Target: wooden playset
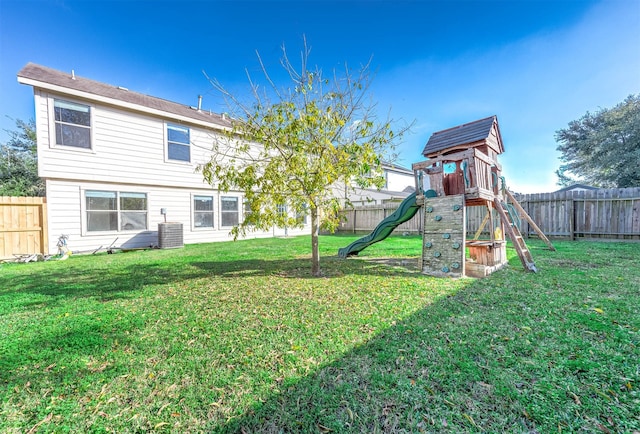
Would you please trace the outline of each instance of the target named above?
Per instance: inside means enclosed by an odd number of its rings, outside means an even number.
[[[554,247],[513,196],[506,187],[497,158],[504,150],[502,139],[496,115],[452,128],[434,133],[425,146],[423,153],[427,160],[412,165],[416,182],[416,190],[403,201],[395,212],[380,222],[372,232],[338,251],[338,256],[344,258],[358,253],[369,246],[385,239],[398,226],[414,217],[423,208],[423,243],[420,267],[423,274],[441,277],[484,277],[507,264],[505,235],[510,238],[525,269],[533,272],[537,270],[530,252],[519,230],[520,218],[524,218],[553,251]],[[472,208],[478,210],[473,214],[485,215],[471,240],[467,238],[468,227],[467,214]]]
[[[441,277],[459,277],[464,276],[483,277],[501,268],[507,263],[505,234],[510,238],[525,269],[533,272],[537,271],[531,254],[518,228],[520,217],[525,218],[552,249],[551,243],[530,218],[506,187],[497,158],[504,150],[496,115],[476,121],[434,133],[425,146],[423,153],[427,160],[412,165],[416,180],[416,205],[423,207],[423,249],[420,265],[423,274]],[[486,210],[485,216],[472,239],[467,238],[467,212],[470,207],[481,207]],[[465,253],[468,248],[469,258]]]

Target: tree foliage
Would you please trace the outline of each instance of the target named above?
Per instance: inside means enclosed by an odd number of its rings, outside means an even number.
[[[320,276],[318,237],[320,227],[332,231],[336,229],[340,221],[339,211],[344,204],[346,190],[358,187],[382,186],[381,165],[382,158],[389,158],[396,142],[408,128],[394,130],[391,119],[381,121],[376,117],[375,106],[368,97],[371,79],[368,63],[355,73],[347,67],[340,73],[334,71],[327,79],[320,68],[308,68],[307,63],[310,52],[306,44],[301,55],[301,66],[297,69],[290,61],[284,48],[281,63],[290,80],[289,87],[281,89],[276,86],[266,69],[262,68],[268,86],[261,88],[249,77],[251,96],[249,104],[228,91],[216,79],[210,79],[213,87],[223,95],[231,115],[233,128],[224,136],[215,141],[212,159],[201,167],[205,179],[222,191],[236,190],[244,193],[246,214],[243,221],[231,230],[235,237],[254,230],[268,230],[274,227],[303,227],[304,215],[310,216],[312,231],[312,275]]]
[[[556,131],[556,139],[559,143],[558,149],[562,154],[561,159],[562,163],[557,173],[561,185],[569,185],[576,182],[584,182],[599,187],[631,187],[640,186],[640,94],[630,96],[612,109],[602,109],[595,113],[586,113],[581,119],[570,122],[568,128]],[[577,180],[572,177],[577,176]]]
[[[27,122],[16,120],[16,130],[8,131],[10,138],[6,143],[0,145],[0,196],[44,196],[45,192],[44,182],[38,177],[37,162],[37,151],[35,122],[31,120]]]

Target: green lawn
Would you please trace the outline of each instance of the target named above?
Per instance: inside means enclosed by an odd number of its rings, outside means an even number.
[[[514,251],[509,248],[510,267],[484,279],[437,279],[421,275],[415,268],[422,244],[419,237],[393,237],[362,252],[360,258],[337,259],[337,250],[357,237],[321,236],[323,278],[309,278],[309,238],[269,239],[186,246],[182,249],[76,256],[64,261],[0,265],[0,432],[336,432],[397,432],[632,433],[640,431],[640,243],[555,242],[558,252],[546,251],[542,243],[529,243],[540,273],[525,273]]]

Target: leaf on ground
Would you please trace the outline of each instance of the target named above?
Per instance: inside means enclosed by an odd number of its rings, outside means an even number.
[[[478,427],[477,426],[473,418],[469,415],[465,413],[463,413],[463,417],[465,417],[474,427]]]
[[[597,428],[603,432],[607,434],[609,434],[612,432],[609,429],[600,423],[596,423]]]
[[[577,405],[581,405],[581,402],[579,398],[575,393],[571,392],[569,392],[569,394],[574,401]]]
[[[28,431],[27,430],[27,434],[33,434],[37,432],[39,427],[40,426],[45,423],[49,422],[52,418],[53,417],[53,413],[49,413],[45,418],[36,424]]]
[[[318,423],[317,425],[321,432],[326,433],[326,432],[330,432],[334,431],[332,429],[322,425]]]
[[[600,314],[603,314],[604,312],[604,310],[600,308],[592,308],[592,310]]]

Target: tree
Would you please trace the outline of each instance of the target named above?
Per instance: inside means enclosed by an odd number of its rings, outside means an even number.
[[[629,187],[640,186],[640,94],[629,96],[621,103],[611,109],[602,109],[593,114],[588,112],[579,120],[570,122],[568,128],[556,131],[556,139],[559,143],[557,149],[562,152],[561,161],[563,162],[557,172],[560,185],[569,185],[578,181],[601,187]],[[582,180],[574,180],[571,175],[578,176]]]
[[[37,162],[37,151],[35,122],[31,120],[27,122],[17,119],[16,124],[17,130],[8,131],[10,138],[8,142],[0,145],[0,196],[44,196],[45,192],[44,182],[38,177]]]
[[[283,46],[281,63],[288,76],[290,87],[283,89],[277,87],[258,56],[268,86],[264,90],[249,77],[251,103],[245,103],[240,96],[232,94],[215,79],[210,79],[213,87],[223,95],[232,119],[232,131],[215,141],[212,159],[201,167],[205,180],[222,191],[238,190],[243,192],[245,199],[245,219],[231,230],[235,238],[255,229],[267,230],[273,227],[302,227],[304,214],[310,216],[311,230],[311,275],[320,277],[319,232],[321,228],[334,232],[340,221],[340,210],[344,203],[336,193],[356,186],[363,188],[373,186],[382,187],[384,182],[380,171],[382,158],[389,158],[397,140],[408,128],[393,129],[393,120],[380,121],[375,114],[375,105],[368,99],[371,77],[367,63],[356,74],[346,66],[340,75],[335,69],[329,79],[324,77],[321,68],[308,68],[309,50],[305,42],[299,70],[292,65]]]

